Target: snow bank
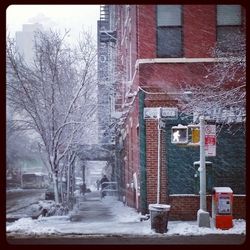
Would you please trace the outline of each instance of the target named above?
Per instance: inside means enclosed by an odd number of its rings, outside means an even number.
[[[51,217],[41,217],[37,220],[33,220],[29,218],[23,218],[13,223],[7,224],[7,232],[18,232],[32,235],[35,234],[45,234],[47,235],[56,233],[59,234],[61,233],[66,234],[101,234],[106,235],[110,234],[114,235],[121,234],[148,235],[158,234],[151,230],[150,220],[140,222],[134,221],[135,217],[133,216],[129,221],[129,216],[125,216],[120,222],[116,221],[108,222],[90,222],[86,223],[82,222],[70,222],[68,216],[53,216]],[[168,231],[164,235],[168,236],[179,235],[187,236],[196,235],[219,234],[246,234],[246,225],[244,220],[234,220],[234,226],[232,229],[226,230],[215,229],[214,227],[208,228],[199,228],[196,221],[189,221],[185,222],[181,221],[168,221]]]
[[[188,236],[189,235],[196,235],[217,234],[246,234],[246,224],[245,220],[233,220],[233,228],[232,228],[228,230],[223,230],[215,228],[214,225],[212,218],[210,223],[211,227],[212,228],[198,227],[198,226],[196,221],[190,221],[186,222],[178,221],[170,221],[168,225],[169,232],[168,230],[167,234],[170,235],[184,235]]]
[[[55,227],[50,224],[45,225],[41,223],[40,224],[40,220],[33,220],[30,218],[22,218],[17,221],[7,226],[6,232],[20,232],[20,233],[32,235],[37,234],[48,234],[57,233],[56,226]]]

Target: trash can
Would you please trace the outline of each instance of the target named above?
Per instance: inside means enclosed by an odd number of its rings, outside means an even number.
[[[155,230],[156,233],[163,233],[167,232],[168,220],[170,208],[170,205],[162,204],[149,204],[150,217],[151,221],[151,229]]]
[[[233,192],[231,188],[229,187],[214,187],[213,189],[212,202],[212,219],[213,217],[215,223],[215,227],[221,229],[229,229],[233,227],[233,221],[232,223],[233,218],[232,214],[233,200]]]

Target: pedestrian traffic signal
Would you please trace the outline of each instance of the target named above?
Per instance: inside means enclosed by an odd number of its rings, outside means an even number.
[[[172,143],[175,144],[187,144],[188,142],[188,127],[186,126],[184,126],[180,124],[177,126],[172,127],[171,140]]]

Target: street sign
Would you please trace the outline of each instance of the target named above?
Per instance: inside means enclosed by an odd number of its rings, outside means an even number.
[[[216,125],[205,125],[205,135],[216,135]]]
[[[177,119],[178,117],[178,108],[174,107],[154,107],[150,108],[144,108],[144,119],[160,119],[158,118],[167,119]]]
[[[161,118],[164,119],[177,119],[178,117],[178,108],[174,107],[162,107],[161,110]]]
[[[158,107],[156,108],[144,108],[144,119],[156,119],[160,118],[160,108]]]
[[[216,156],[216,125],[205,125],[205,155],[208,156]]]

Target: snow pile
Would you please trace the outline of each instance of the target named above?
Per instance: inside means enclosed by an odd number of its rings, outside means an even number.
[[[68,207],[63,206],[60,204],[55,204],[51,206],[49,210],[48,209],[46,214],[45,212],[45,216],[63,215],[64,215],[68,214],[69,210]]]
[[[119,235],[123,234],[138,235],[154,235],[158,234],[151,230],[150,220],[141,222],[131,222],[135,219],[133,215],[130,222],[127,218],[127,221],[119,222],[115,221],[109,222],[70,222],[68,216],[52,216],[50,217],[40,217],[36,221],[29,218],[23,218],[13,223],[9,223],[7,226],[7,232],[14,232],[28,234],[32,235],[35,234],[43,234],[47,235],[55,233],[60,234],[86,234]],[[226,230],[215,229],[214,227],[208,228],[203,228],[198,226],[196,221],[189,221],[185,222],[179,221],[168,221],[168,231],[163,235],[170,236],[178,235],[189,236],[196,235],[219,234],[246,234],[246,225],[244,220],[234,220],[234,226],[232,229]]]
[[[166,233],[169,235],[185,235],[187,236],[192,235],[196,235],[217,234],[246,234],[246,224],[245,220],[233,220],[233,228],[226,230],[218,229],[214,227],[214,223],[211,219],[211,228],[202,227],[198,227],[197,222],[195,221],[190,221],[186,222],[176,221],[169,222],[168,227],[169,231]]]
[[[32,204],[28,210],[30,210],[30,213],[28,214],[32,214],[32,218],[36,218],[41,215],[44,216],[64,215],[68,214],[69,210],[68,208],[60,204],[56,204],[55,201],[49,200],[45,200],[43,201],[39,201],[38,203],[34,204]]]
[[[33,235],[40,234],[50,234],[57,233],[56,226],[54,228],[53,226],[49,224],[47,225],[43,225],[39,223],[39,220],[33,220],[30,218],[22,218],[20,219],[14,223],[8,225],[7,228],[6,232],[19,232],[25,234]]]

